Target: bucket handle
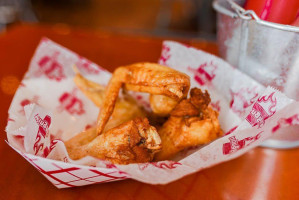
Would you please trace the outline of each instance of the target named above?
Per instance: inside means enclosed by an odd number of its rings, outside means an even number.
[[[220,4],[219,0],[214,0],[213,4],[213,8],[217,11],[221,13],[229,16],[233,18],[240,18],[244,20],[255,20],[256,22],[257,23],[264,26],[270,27],[281,30],[293,32],[299,32],[299,27],[297,27],[289,25],[284,25],[276,23],[265,21],[259,18],[253,10],[246,10],[232,0],[225,0],[230,4],[231,8],[236,12],[233,12],[227,9]]]

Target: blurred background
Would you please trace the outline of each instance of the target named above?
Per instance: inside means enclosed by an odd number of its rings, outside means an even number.
[[[12,24],[24,22],[38,22],[52,24],[62,23],[77,27],[96,29],[114,30],[122,32],[134,32],[143,33],[161,36],[188,37],[199,37],[212,40],[216,38],[216,14],[212,7],[212,0],[0,0],[0,28],[2,31]]]

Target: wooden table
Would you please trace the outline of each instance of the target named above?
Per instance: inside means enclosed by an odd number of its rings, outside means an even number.
[[[236,159],[210,168],[188,176],[167,185],[150,185],[131,180],[127,180],[115,182],[60,190],[56,188],[48,181],[32,166],[5,143],[6,135],[4,131],[7,119],[7,113],[15,88],[25,72],[36,47],[42,36],[46,36],[55,41],[86,57],[111,71],[117,66],[142,61],[157,61],[161,50],[162,39],[145,36],[123,35],[109,32],[80,30],[61,25],[51,26],[26,24],[12,27],[5,33],[0,34],[0,60],[1,104],[2,108],[0,125],[2,132],[0,139],[0,156],[1,160],[0,171],[0,199],[133,199],[236,199],[299,199],[299,193],[299,149],[287,150],[276,150],[264,148],[257,148]],[[186,41],[178,40],[212,53],[217,54],[217,47],[215,43],[198,40],[190,40]]]

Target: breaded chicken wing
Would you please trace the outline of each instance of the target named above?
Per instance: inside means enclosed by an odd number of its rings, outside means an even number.
[[[155,159],[158,161],[163,160],[170,159],[176,154],[182,150],[186,148],[201,145],[209,142],[219,137],[222,133],[218,119],[218,112],[214,111],[212,107],[209,105],[210,99],[208,92],[203,93],[199,88],[193,88],[190,93],[191,98],[182,100],[174,109],[170,114],[169,118],[158,131],[161,138],[162,144],[162,150],[156,154]]]
[[[66,147],[70,157],[75,160],[79,159],[88,155],[101,159],[108,160],[113,163],[120,164],[139,163],[152,161],[154,154],[161,149],[161,141],[155,127],[151,126],[146,118],[136,118],[136,119],[129,121],[107,131],[96,137],[95,136],[97,135],[96,128],[92,128],[79,134],[71,139],[65,142]]]
[[[168,67],[157,64],[149,63],[138,63],[127,66],[117,68],[114,72],[105,92],[104,99],[98,118],[97,129],[98,134],[102,133],[114,109],[120,89],[123,87],[127,90],[130,90],[140,92],[146,92],[151,94],[150,103],[154,113],[160,115],[167,115],[177,104],[180,100],[186,97],[190,86],[190,80],[188,76],[182,73]]]
[[[119,125],[123,123],[131,120],[137,117],[145,117],[146,113],[143,107],[139,106],[135,99],[128,94],[123,94],[122,97],[118,98],[115,105],[115,108],[112,114],[110,119],[107,124],[104,130],[105,131],[106,131]],[[89,80],[85,78],[81,75],[76,67],[74,67],[74,72],[75,70],[76,74],[74,78],[74,81],[78,88],[98,107],[101,107],[104,101],[105,87],[99,84]]]

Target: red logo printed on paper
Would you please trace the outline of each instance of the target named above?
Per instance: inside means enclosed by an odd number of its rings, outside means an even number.
[[[77,67],[81,70],[85,71],[86,73],[93,74],[98,74],[100,73],[100,69],[93,66],[92,67],[92,62],[85,58],[80,56],[78,56],[79,58],[78,62],[76,64]]]
[[[65,77],[62,66],[58,63],[57,59],[59,52],[55,52],[52,56],[49,56],[47,55],[43,57],[38,61],[39,69],[41,71],[37,72],[40,73],[45,74],[48,78],[53,80],[60,81],[65,78]]]
[[[61,110],[59,111],[65,110],[71,114],[74,114],[81,115],[85,113],[85,111],[83,107],[83,103],[82,100],[77,97],[75,93],[76,91],[77,90],[73,90],[73,92],[69,93],[70,92],[66,92],[61,95],[59,99],[60,105],[58,109]]]
[[[129,177],[129,175],[125,172],[121,171],[116,165],[111,162],[107,160],[101,160],[101,164],[104,164],[99,166],[102,167],[110,169],[112,169],[115,171],[112,173],[116,173],[126,176],[124,177]]]
[[[196,69],[194,69],[190,67],[188,67],[188,70],[194,73],[194,78],[198,84],[199,83],[200,85],[204,85],[212,81],[215,77],[216,76],[215,72],[217,68],[217,66],[211,61],[212,62],[207,62],[202,64]]]
[[[230,103],[230,107],[235,113],[242,114],[245,110],[245,109],[253,104],[255,100],[258,96],[258,93],[254,90],[256,90],[256,87],[252,88],[243,88],[236,92],[233,92],[231,89],[230,91],[232,98],[231,102]]]
[[[8,117],[7,120],[7,122],[15,122],[15,120],[11,118]]]
[[[235,136],[229,137],[229,141],[231,142],[225,143],[223,145],[223,154],[225,155],[233,153],[247,146],[248,146],[260,138],[260,134],[263,132],[261,132],[256,135],[257,136],[252,137],[248,137],[241,140],[238,140]]]
[[[21,105],[22,109],[18,111],[20,112],[18,113],[25,114],[24,108],[25,106],[33,103],[37,104],[38,102],[39,97],[37,96],[35,96],[31,99],[23,99],[20,103],[20,107]]]
[[[85,126],[84,130],[87,130],[91,128],[96,126],[96,122],[91,123],[86,125]]]
[[[250,113],[246,118],[247,121],[253,126],[259,125],[258,126],[259,128],[263,126],[265,124],[265,120],[272,116],[275,113],[276,109],[277,100],[276,99],[274,96],[274,92],[268,96],[264,96],[260,97],[254,105]]]
[[[283,90],[284,84],[286,83],[288,75],[289,69],[289,67],[283,67],[282,66],[281,71],[278,77],[273,80],[270,84],[273,85],[275,85],[278,89]]]
[[[238,127],[239,126],[236,126],[232,128],[226,133],[223,135],[228,135],[235,131]]]
[[[139,103],[140,103],[146,107],[144,108],[150,109],[151,107],[148,101],[144,99],[141,95],[136,95],[135,97]]]
[[[297,114],[294,115],[288,118],[281,118],[277,123],[277,125],[272,128],[272,133],[276,132],[278,130],[283,127],[287,127],[286,126],[299,124],[299,115]]]
[[[68,163],[69,161],[70,160],[66,157],[65,156],[62,160],[64,161],[62,162]]]
[[[47,115],[46,115],[43,120],[37,113],[34,117],[34,118],[36,122],[39,127],[34,145],[33,148],[36,156],[39,152],[42,152],[42,156],[46,157],[54,147],[55,143],[51,142],[50,141],[49,131],[49,127],[51,123],[51,117]]]
[[[139,164],[139,168],[140,170],[144,170],[149,166],[151,165],[157,168],[164,169],[173,169],[180,165],[182,165],[181,163],[173,161],[163,161],[161,162],[157,162],[147,163],[143,163]]]
[[[165,65],[166,65],[167,60],[171,57],[170,52],[170,47],[168,45],[164,44],[163,43],[161,56],[159,60],[160,64]]]
[[[214,109],[219,112],[220,112],[221,108],[220,105],[220,101],[218,100],[215,102],[211,102],[211,105],[213,108]]]

